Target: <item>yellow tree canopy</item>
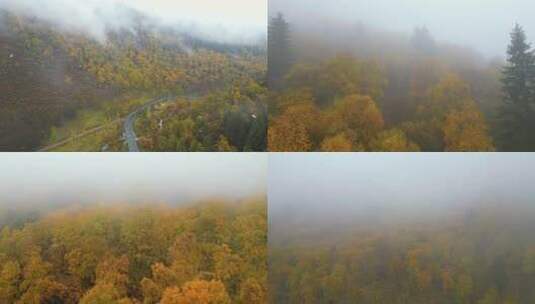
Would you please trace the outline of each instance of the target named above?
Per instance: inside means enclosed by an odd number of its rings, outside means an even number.
[[[168,288],[164,293],[160,304],[230,304],[231,302],[223,284],[219,281],[210,281],[196,280],[185,283],[182,288],[172,287],[174,288]]]
[[[447,115],[443,126],[445,149],[447,151],[463,152],[480,151],[494,151],[495,149],[491,138],[488,133],[488,128],[483,116],[473,101],[463,105],[460,109],[450,111]]]

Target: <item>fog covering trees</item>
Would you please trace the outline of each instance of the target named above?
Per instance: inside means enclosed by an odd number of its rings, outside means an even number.
[[[265,0],[228,0],[223,3],[211,0],[200,0],[193,3],[183,0],[179,0],[170,2],[166,0],[93,0],[81,2],[74,0],[5,0],[0,3],[0,7],[26,17],[36,17],[53,24],[65,31],[69,32],[82,33],[105,43],[108,31],[128,31],[135,32],[135,28],[140,20],[140,14],[144,15],[143,21],[146,25],[173,28],[207,40],[233,44],[255,44],[265,39],[267,7]]]
[[[270,303],[527,303],[531,303],[535,296],[531,287],[535,279],[533,268],[535,241],[533,234],[535,214],[534,194],[531,182],[535,176],[529,167],[535,160],[530,154],[354,154],[329,154],[307,155],[271,155],[268,180],[269,186],[269,277]]]
[[[250,17],[222,18],[227,21],[217,27],[205,26],[219,19],[189,21],[193,16],[184,16],[186,10],[194,4],[173,2],[175,6],[185,8],[176,12],[171,21],[150,11],[144,12],[126,4],[118,5],[116,1],[64,2],[51,0],[46,11],[35,7],[47,5],[38,1],[4,1],[0,5],[0,88],[2,92],[0,118],[0,151],[32,151],[125,117],[151,98],[167,96],[186,96],[201,97],[212,94],[211,99],[218,99],[220,117],[213,117],[207,122],[187,111],[180,111],[186,118],[167,118],[171,124],[192,125],[180,129],[191,129],[200,145],[174,144],[171,150],[188,151],[197,147],[196,151],[215,151],[219,140],[230,141],[234,150],[265,150],[265,134],[258,135],[262,144],[249,140],[250,144],[242,144],[246,136],[227,130],[241,128],[246,132],[258,134],[257,128],[266,130],[264,91],[266,64],[265,20],[253,22],[257,26],[239,27],[242,22],[251,23]],[[100,151],[104,147],[117,152],[124,149],[120,130],[114,125],[100,134],[93,146],[82,150]],[[251,86],[255,93],[251,98],[220,99],[230,91],[251,91]],[[255,113],[259,121],[234,122],[231,117],[236,112],[244,116]],[[254,16],[263,11],[261,0],[245,6],[253,10],[250,14]],[[176,137],[187,137],[189,131],[172,130],[170,141],[177,141]],[[147,136],[157,137],[161,132],[154,131]],[[166,3],[153,4],[155,10]],[[263,24],[263,31],[258,31],[258,23]],[[94,115],[85,122],[87,113]],[[234,141],[230,138],[240,137],[239,141]],[[159,151],[170,149],[162,146]],[[234,31],[226,31],[229,25]],[[80,21],[73,20],[78,14]]]
[[[292,63],[290,39],[290,29],[288,24],[280,12],[276,17],[270,19],[268,26],[268,37],[270,37],[268,41],[268,60],[269,64],[268,77],[268,86],[273,89],[279,87],[281,80],[287,72]]]
[[[265,303],[267,270],[267,209],[265,191],[266,158],[261,155],[166,155],[143,156],[78,154],[10,154],[2,158],[0,209],[0,303],[202,303]]]
[[[269,149],[273,151],[435,151],[533,151],[531,127],[521,121],[531,121],[531,104],[524,109],[519,106],[508,107],[508,90],[513,88],[502,81],[510,77],[507,71],[516,64],[504,52],[516,42],[509,39],[508,33],[515,31],[515,20],[528,26],[525,42],[529,44],[529,34],[535,30],[533,22],[517,9],[500,15],[499,8],[507,9],[515,5],[497,1],[488,5],[453,1],[425,3],[409,0],[400,5],[396,17],[389,20],[381,9],[389,6],[386,0],[367,4],[363,1],[339,1],[327,4],[314,1],[315,5],[298,1],[273,1],[270,5],[270,16],[273,23],[282,17],[290,29],[289,50],[294,61],[286,74],[279,77],[279,85],[271,87],[273,93],[270,99]],[[355,121],[371,130],[362,133],[354,124],[335,114],[337,107],[345,107],[361,114]],[[470,24],[476,15],[481,21],[467,29],[462,29],[461,24]],[[362,100],[370,97],[370,101],[347,105],[347,99]],[[530,7],[529,3],[517,0],[519,7]],[[451,26],[442,26],[438,20],[447,20]],[[529,46],[526,50],[527,59],[531,54]],[[525,79],[530,88],[530,79]],[[280,54],[288,53],[278,50]]]

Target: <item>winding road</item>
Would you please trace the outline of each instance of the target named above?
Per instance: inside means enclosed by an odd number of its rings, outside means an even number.
[[[158,98],[149,102],[140,108],[133,112],[129,114],[126,118],[124,122],[124,131],[123,136],[128,147],[128,152],[141,152],[137,143],[137,137],[134,128],[135,120],[138,115],[154,105],[165,101],[170,99],[166,97],[163,98]]]

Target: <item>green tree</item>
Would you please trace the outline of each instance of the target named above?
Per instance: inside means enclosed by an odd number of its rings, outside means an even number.
[[[506,150],[513,151],[519,151],[532,150],[535,146],[535,133],[532,132],[535,121],[535,115],[533,107],[535,100],[535,57],[531,50],[531,46],[526,40],[526,35],[521,26],[517,24],[514,28],[511,34],[511,42],[507,51],[507,64],[503,70],[502,84],[503,88],[503,104],[500,110],[499,116],[500,120],[500,138],[503,146]]]
[[[272,17],[269,22],[268,31],[268,87],[273,90],[280,88],[283,79],[292,63],[292,58],[290,44],[290,32],[289,25],[282,14],[283,13],[278,13],[276,17]]]

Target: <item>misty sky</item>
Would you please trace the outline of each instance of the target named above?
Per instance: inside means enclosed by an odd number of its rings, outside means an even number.
[[[189,28],[201,35],[217,40],[242,42],[256,39],[266,33],[267,19],[267,0],[128,0],[0,0],[0,7],[8,8],[17,12],[41,17],[70,29],[84,30],[94,35],[99,39],[103,38],[105,26],[129,28],[131,17],[120,8],[125,6],[142,12],[169,26],[178,25]]]
[[[293,23],[318,22],[317,18],[325,18],[347,22],[355,22],[360,21],[376,28],[394,32],[411,33],[416,26],[427,26],[437,40],[450,42],[471,47],[489,57],[497,56],[504,57],[509,38],[509,34],[516,21],[524,26],[531,41],[535,41],[535,19],[533,15],[535,8],[535,2],[528,0],[373,0],[334,0],[330,1],[316,0],[269,0],[269,8],[271,16],[278,11],[283,11]]]
[[[0,160],[0,207],[24,205],[33,206],[47,204],[129,202],[142,203],[178,203],[217,197],[232,199],[240,199],[265,193],[266,184],[267,156],[259,153],[229,154],[208,153],[130,154],[68,153],[33,153],[21,154],[3,154]]]
[[[331,212],[345,213],[358,212],[362,210],[409,210],[425,212],[441,210],[454,207],[465,208],[475,203],[510,203],[530,201],[535,197],[535,189],[532,184],[535,179],[535,154],[509,154],[503,153],[491,154],[465,153],[409,154],[403,153],[319,154],[278,154],[270,156],[268,180],[269,188],[269,206],[275,210],[283,210],[288,207],[305,212],[319,210],[321,215]]]

